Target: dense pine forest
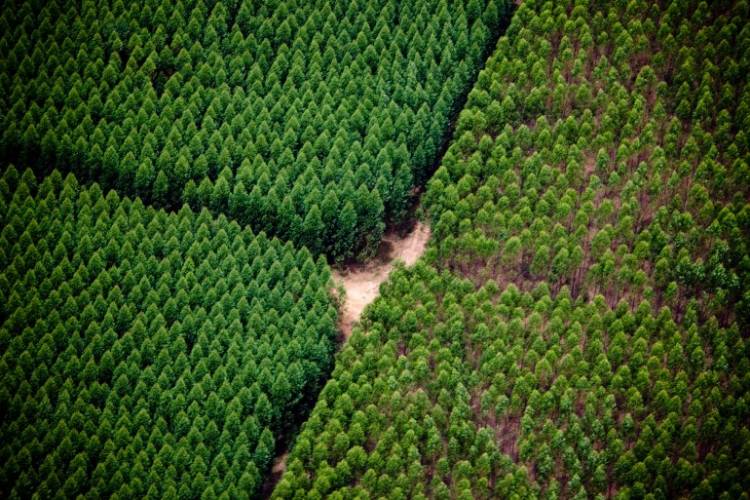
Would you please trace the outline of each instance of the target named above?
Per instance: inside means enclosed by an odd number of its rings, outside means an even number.
[[[478,68],[507,9],[507,1],[407,2],[392,0],[345,2],[283,0],[278,2],[196,0],[127,2],[53,0],[48,2],[21,2],[18,8],[3,9],[0,74],[1,157],[45,172],[51,168],[71,169],[81,177],[170,209],[186,203],[197,211],[204,206],[251,226],[341,260],[376,251],[386,223],[403,220],[415,186],[423,183],[445,137],[458,100]]]
[[[631,497],[737,498],[750,491],[750,324],[749,194],[750,44],[747,3],[633,2],[577,2],[523,2],[470,93],[450,146],[423,199],[435,232],[427,263],[395,275],[337,359],[336,369],[294,448],[288,470],[274,493],[279,499],[304,494],[344,498]]]
[[[325,289],[331,273],[323,260],[315,261],[310,253],[240,228],[239,224],[186,209],[170,215],[97,187],[81,187],[71,173],[65,180],[56,170],[38,186],[30,169],[21,175],[11,166],[2,177],[2,273],[0,279],[3,355],[0,361],[3,421],[0,431],[3,459],[2,486],[12,485],[14,497],[49,496],[196,497],[210,493],[256,492],[275,449],[277,436],[289,429],[290,415],[302,411],[331,367],[337,313]]]
[[[2,3],[0,51],[0,498],[273,498],[278,499],[555,498],[750,498],[750,6],[747,0],[412,0],[338,1],[164,0],[19,0]],[[351,298],[337,277],[375,264],[417,219],[432,232],[426,251],[412,267],[399,262],[350,332],[342,330],[342,309]]]

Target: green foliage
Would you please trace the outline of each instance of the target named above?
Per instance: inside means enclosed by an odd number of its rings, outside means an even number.
[[[38,185],[29,169],[21,177],[12,165],[2,176],[0,251],[0,387],[0,457],[0,490],[9,497],[91,496],[166,497],[176,493],[191,498],[224,494],[236,497],[256,495],[279,442],[285,441],[331,368],[337,313],[325,290],[329,286],[330,270],[317,265],[310,253],[247,231],[224,217],[214,218],[205,210],[196,215],[186,207],[171,215],[93,186],[82,188],[71,174],[65,180],[56,170]]]
[[[338,356],[335,368],[288,459],[288,468],[274,492],[274,498],[294,498],[311,494],[348,498],[355,487],[366,497],[442,497],[489,498],[606,497],[616,488],[635,496],[647,491],[663,497],[715,496],[741,497],[750,487],[749,413],[750,389],[744,382],[750,369],[750,342],[736,324],[721,328],[714,316],[701,325],[688,319],[678,323],[666,307],[657,312],[646,301],[633,310],[626,305],[610,308],[600,295],[590,302],[575,301],[565,287],[553,297],[544,285],[525,293],[512,284],[503,290],[491,279],[479,289],[470,281],[420,262],[411,270],[398,269],[381,288],[381,294]],[[697,312],[691,307],[685,318]]]
[[[750,384],[748,227],[748,88],[750,34],[747,2],[666,1],[656,2],[521,1],[507,32],[488,61],[457,120],[455,137],[427,189],[424,203],[433,223],[433,245],[427,261],[393,274],[336,360],[336,367],[288,460],[290,465],[274,493],[276,498],[330,497],[407,498],[746,498],[750,487]],[[361,429],[365,440],[351,439]]]
[[[0,160],[21,162],[49,175],[39,183],[30,170],[5,169],[0,182],[0,491],[5,497],[257,497],[272,459],[310,405],[331,368],[337,315],[329,294],[332,284],[322,253],[339,262],[373,255],[387,224],[403,220],[455,121],[455,136],[427,188],[422,207],[432,221],[433,243],[425,258],[409,271],[398,265],[338,356],[334,370],[294,445],[274,498],[748,498],[750,471],[750,167],[750,11],[747,0],[688,0],[603,2],[524,0],[460,109],[460,104],[510,6],[509,0],[331,2],[182,0],[134,2],[19,2],[0,13]],[[84,189],[54,169],[69,169],[90,186]],[[180,211],[171,214],[144,207],[142,200]]]
[[[634,306],[644,299],[655,299],[655,303],[683,311],[691,300],[698,300],[704,312],[714,312],[724,325],[737,321],[745,328],[750,327],[746,291],[750,286],[750,268],[747,263],[750,234],[746,223],[750,194],[746,165],[750,163],[750,150],[744,128],[748,122],[747,75],[750,70],[746,9],[741,2],[722,2],[707,10],[705,2],[672,2],[648,8],[633,1],[587,7],[588,2],[524,2],[479,78],[457,123],[456,140],[451,144],[435,177],[429,182],[425,202],[439,236],[437,243],[438,262],[480,284],[488,277],[528,290],[545,281],[555,291],[566,285],[574,295],[589,298],[601,293],[611,306],[624,299]],[[541,105],[529,106],[532,94],[542,96]],[[703,8],[705,15],[692,15]]]
[[[44,174],[53,167],[71,169],[84,182],[92,181],[173,210],[187,203],[195,210],[205,207],[263,231],[341,260],[369,255],[377,249],[385,222],[401,223],[412,200],[412,188],[424,182],[448,131],[450,116],[480,66],[510,2],[506,0],[331,2],[286,0],[262,6],[250,0],[226,1],[211,0],[109,4],[86,0],[82,2],[23,2],[2,11],[0,47],[0,159],[31,165]],[[350,204],[357,210],[352,236],[339,239],[339,228],[352,226]],[[357,209],[377,195],[384,206],[375,211]],[[331,192],[337,195],[333,209],[323,206]],[[321,226],[313,212],[317,208],[324,216]]]

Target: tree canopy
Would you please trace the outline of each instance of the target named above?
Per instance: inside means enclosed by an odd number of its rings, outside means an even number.
[[[51,0],[39,6],[27,1],[1,12],[0,67],[0,157],[47,173],[51,168],[70,169],[84,182],[92,181],[170,210],[187,203],[198,212],[204,206],[238,221],[340,261],[371,255],[378,247],[386,222],[397,224],[406,216],[415,186],[423,185],[447,135],[450,119],[483,61],[510,3],[506,0],[332,2],[287,0],[265,4],[252,1],[186,0],[131,3]],[[351,238],[339,239],[339,228],[357,227]],[[326,217],[317,222],[314,212],[326,209]],[[357,214],[345,209],[351,203]]]
[[[458,116],[454,137],[422,200],[434,233],[427,257],[414,268],[393,274],[339,356],[333,373],[289,457],[287,470],[274,491],[275,498],[746,498],[750,487],[749,339],[750,309],[748,138],[749,10],[746,1],[590,2],[521,1]]]
[[[327,292],[331,274],[325,262],[261,233],[256,235],[223,217],[213,218],[206,209],[197,215],[186,207],[170,215],[96,186],[82,187],[71,174],[64,178],[57,170],[38,184],[30,169],[20,173],[11,165],[0,178],[0,347],[0,407],[4,408],[0,417],[0,490],[9,497],[167,497],[176,495],[194,498],[221,493],[250,498],[258,492],[278,445],[283,445],[331,370],[338,314]]]

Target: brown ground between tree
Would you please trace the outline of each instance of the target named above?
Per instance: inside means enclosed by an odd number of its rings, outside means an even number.
[[[408,266],[413,265],[424,252],[430,235],[430,227],[418,221],[412,231],[403,238],[394,233],[385,234],[377,256],[369,263],[352,265],[340,270],[334,270],[333,277],[337,285],[342,285],[345,291],[345,301],[342,306],[340,326],[345,340],[351,335],[353,325],[359,318],[365,307],[378,296],[380,284],[385,281],[393,268],[395,261],[399,260]]]

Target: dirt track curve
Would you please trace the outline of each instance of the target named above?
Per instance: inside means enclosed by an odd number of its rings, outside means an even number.
[[[343,270],[334,270],[333,275],[335,282],[343,285],[346,293],[345,302],[342,308],[341,329],[345,339],[350,336],[354,323],[358,321],[365,307],[378,296],[380,284],[385,281],[393,268],[395,262],[399,260],[408,266],[413,265],[424,252],[430,235],[430,227],[418,221],[413,230],[403,238],[393,234],[388,234],[384,236],[379,255],[372,261],[365,264],[352,265]]]

